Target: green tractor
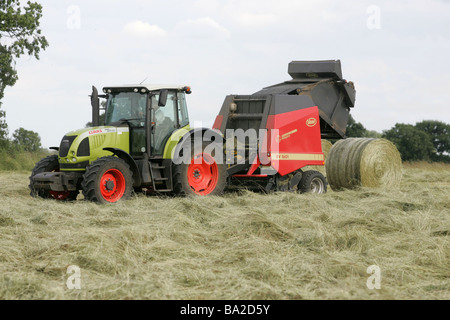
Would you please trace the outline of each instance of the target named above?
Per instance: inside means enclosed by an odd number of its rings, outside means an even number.
[[[104,87],[102,96],[94,86],[91,97],[93,127],[70,132],[63,137],[59,147],[51,147],[59,153],[49,156],[38,162],[32,172],[29,186],[32,196],[62,200],[76,200],[80,189],[85,199],[96,202],[109,203],[128,198],[134,191],[157,192],[183,195],[196,194],[202,195],[223,193],[226,183],[226,166],[212,156],[201,151],[195,153],[193,148],[182,149],[181,146],[193,143],[192,137],[201,138],[204,145],[203,133],[209,130],[204,128],[190,129],[186,97],[191,91],[189,86],[160,86],[139,84],[122,86]],[[189,150],[189,157],[192,161],[173,161],[176,153],[179,157],[180,151]],[[104,119],[100,125],[100,99],[106,99]],[[209,134],[209,143],[222,137]]]

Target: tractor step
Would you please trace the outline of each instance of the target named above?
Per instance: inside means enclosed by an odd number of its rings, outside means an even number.
[[[172,173],[170,160],[164,160],[160,161],[154,161],[150,163],[150,169],[152,173],[153,181],[153,190],[156,192],[168,192],[172,191],[172,184],[171,177]]]

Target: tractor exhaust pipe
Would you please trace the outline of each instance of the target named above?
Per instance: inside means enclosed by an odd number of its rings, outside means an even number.
[[[92,112],[92,126],[94,127],[99,126],[99,114],[100,104],[99,100],[98,91],[96,87],[94,86],[92,86],[92,95],[90,96],[91,100]]]

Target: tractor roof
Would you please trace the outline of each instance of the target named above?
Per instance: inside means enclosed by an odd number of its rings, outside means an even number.
[[[102,89],[105,93],[108,89],[110,89],[114,91],[124,90],[125,91],[137,89],[140,91],[141,89],[145,89],[148,91],[154,91],[164,89],[166,89],[185,90],[188,86],[184,85],[164,84],[128,84],[126,85],[107,86]]]

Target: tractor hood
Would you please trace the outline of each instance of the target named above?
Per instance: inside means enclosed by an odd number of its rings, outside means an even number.
[[[91,161],[103,156],[111,155],[111,152],[102,149],[106,147],[109,147],[121,149],[126,152],[129,152],[129,130],[128,126],[124,127],[102,126],[97,127],[85,128],[69,132],[62,138],[59,149],[59,160],[61,170],[68,169],[84,169]]]
[[[119,128],[119,132],[122,132],[127,131],[128,133],[128,127],[120,127],[120,128],[112,126],[97,126],[99,127],[94,127],[84,128],[72,131],[66,134],[66,136],[79,136],[88,137],[93,135],[109,133],[117,133]]]

